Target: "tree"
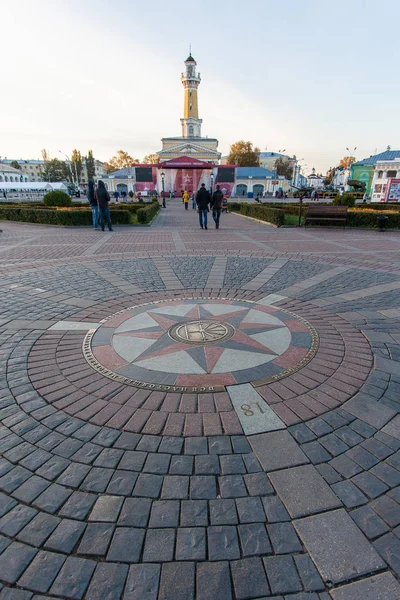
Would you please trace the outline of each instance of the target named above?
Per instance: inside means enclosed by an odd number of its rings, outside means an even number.
[[[92,150],[89,150],[86,159],[85,158],[86,162],[87,175],[88,181],[93,181],[95,177],[95,163]]]
[[[16,169],[21,170],[21,166],[19,164],[16,160],[12,160],[14,161],[11,161],[10,165],[11,167]]]
[[[248,141],[247,142],[242,140],[235,143],[231,145],[229,155],[227,160],[228,164],[235,164],[241,167],[260,166],[260,159],[259,161],[260,149],[257,147],[253,148],[252,142]]]
[[[288,181],[292,180],[293,176],[293,162],[284,157],[279,157],[275,162],[275,166],[276,174],[279,176],[284,176]]]
[[[80,151],[79,151],[75,149],[72,151],[71,160],[71,164],[72,172],[74,176],[77,180],[76,182],[78,185],[81,179],[82,165],[82,157]]]
[[[153,154],[146,155],[143,160],[143,163],[150,164],[155,164],[159,162],[159,156],[155,153],[151,153]]]
[[[330,168],[326,175],[326,176],[323,182],[325,186],[329,186],[332,185],[333,179],[335,174],[336,168]]]
[[[47,181],[58,182],[67,180],[68,181],[73,182],[70,169],[66,163],[57,159],[53,159],[46,162],[43,169],[42,174],[42,178]]]
[[[338,166],[341,168],[347,168],[351,166],[355,161],[355,157],[351,156],[346,156],[342,158]]]
[[[41,152],[42,158],[44,162],[48,162],[50,159],[50,154],[48,150],[44,149],[42,149]]]
[[[115,156],[113,157],[107,162],[105,164],[108,173],[113,171],[132,166],[132,164],[138,164],[140,163],[139,159],[135,159],[126,152],[122,150],[118,150]]]

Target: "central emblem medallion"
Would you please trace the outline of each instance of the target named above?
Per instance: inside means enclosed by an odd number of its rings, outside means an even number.
[[[227,340],[233,337],[235,333],[234,327],[227,323],[220,321],[203,319],[199,320],[176,324],[171,327],[168,332],[169,336],[176,341],[183,343],[198,345],[210,344],[224,340]]]

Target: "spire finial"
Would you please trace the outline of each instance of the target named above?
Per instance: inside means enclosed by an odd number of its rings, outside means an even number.
[[[191,56],[191,42],[189,45],[189,56]]]

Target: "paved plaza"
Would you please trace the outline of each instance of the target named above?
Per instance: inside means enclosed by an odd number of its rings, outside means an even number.
[[[118,227],[112,232],[2,222],[0,240],[0,600],[62,599],[118,600],[399,600],[400,594],[400,233],[364,230],[275,228],[235,214],[221,215],[221,229],[200,230],[194,210],[185,211],[180,200],[172,200],[149,227]]]

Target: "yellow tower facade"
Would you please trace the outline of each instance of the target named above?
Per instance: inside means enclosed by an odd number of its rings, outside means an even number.
[[[184,117],[181,121],[183,138],[201,138],[201,127],[202,121],[199,117],[198,104],[198,87],[201,80],[200,73],[196,73],[196,65],[198,65],[190,53],[185,62],[186,71],[181,76],[181,80],[184,87]]]

